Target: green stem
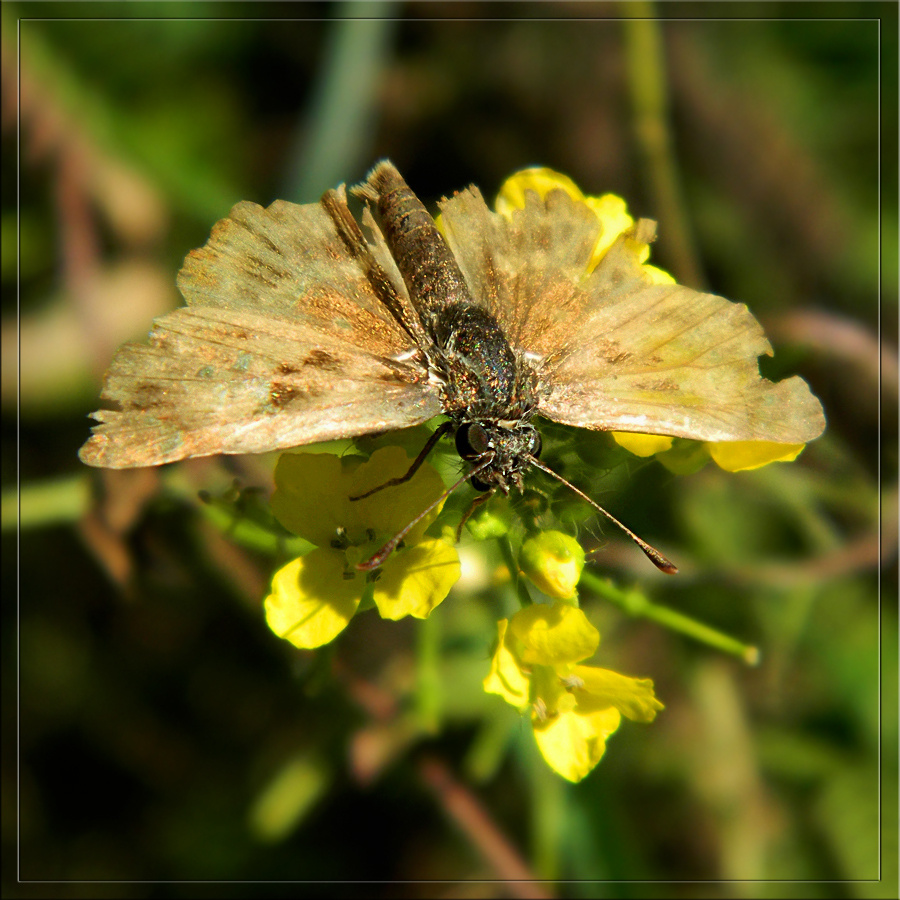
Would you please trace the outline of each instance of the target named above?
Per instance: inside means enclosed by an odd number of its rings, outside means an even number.
[[[506,758],[512,737],[520,730],[522,721],[518,712],[507,706],[480,721],[479,728],[466,753],[463,768],[468,777],[476,783],[483,784],[494,778]]]
[[[609,581],[589,572],[583,572],[580,584],[618,606],[631,616],[650,619],[666,627],[741,659],[748,665],[757,665],[760,656],[758,648],[744,643],[688,616],[650,601],[638,590],[622,590]]]
[[[89,506],[90,496],[90,485],[86,475],[79,474],[63,478],[22,484],[18,495],[15,488],[4,490],[2,496],[2,527],[4,531],[15,528],[20,514],[21,529],[44,527],[61,523],[75,522]]]
[[[530,755],[531,767],[529,782],[532,792],[531,838],[532,844],[532,858],[536,873],[542,880],[554,881],[560,877],[560,851],[562,836],[567,819],[567,796],[563,781],[549,769],[541,756],[533,751]]]
[[[522,578],[520,577],[518,564],[508,538],[504,536],[499,538],[499,543],[503,557],[509,571],[511,577],[514,582],[521,606],[525,608],[532,605],[533,601]]]
[[[294,151],[286,157],[295,160],[286,194],[299,202],[309,202],[319,197],[323,191],[344,179],[368,161],[377,114],[379,90],[391,56],[391,46],[396,30],[396,4],[389,2],[364,2],[356,0],[340,5],[338,16],[332,23],[308,117],[296,134]]]
[[[441,680],[439,669],[441,629],[438,616],[430,615],[420,622],[416,631],[417,641],[416,649],[417,665],[416,709],[419,727],[428,734],[438,733],[440,722],[440,690]]]
[[[669,119],[667,83],[662,35],[654,4],[647,2],[631,2],[623,5],[624,14],[628,17],[623,21],[626,64],[633,109],[635,138],[647,172],[653,206],[662,224],[666,247],[679,281],[697,287],[703,287],[703,279],[684,206],[681,188],[675,161]]]

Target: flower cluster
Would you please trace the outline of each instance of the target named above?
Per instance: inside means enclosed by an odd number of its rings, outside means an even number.
[[[341,458],[326,454],[283,454],[275,470],[276,490],[271,501],[274,515],[287,529],[316,545],[314,550],[289,562],[275,573],[265,605],[267,623],[277,635],[302,648],[316,648],[333,640],[347,625],[364,600],[374,603],[383,618],[396,620],[408,615],[424,619],[447,595],[461,573],[456,549],[443,539],[425,537],[425,531],[440,511],[438,507],[407,534],[404,545],[392,554],[375,574],[359,571],[355,565],[366,560],[445,490],[436,470],[426,464],[410,480],[355,502],[351,499],[406,473],[411,462],[400,447],[387,447],[376,451],[368,461],[356,456]]]
[[[553,605],[535,604],[498,623],[498,643],[484,687],[486,692],[497,694],[523,712],[529,711],[538,747],[551,769],[574,783],[585,777],[597,765],[605,750],[606,740],[619,726],[622,715],[637,721],[651,722],[663,705],[654,697],[652,681],[627,677],[613,671],[579,663],[595,653],[601,637],[581,610],[563,601]]]

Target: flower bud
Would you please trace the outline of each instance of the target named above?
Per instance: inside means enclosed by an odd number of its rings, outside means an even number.
[[[525,541],[519,559],[520,569],[541,591],[553,598],[563,600],[575,600],[577,587],[585,561],[585,554],[583,549],[573,537],[557,531],[541,532]]]

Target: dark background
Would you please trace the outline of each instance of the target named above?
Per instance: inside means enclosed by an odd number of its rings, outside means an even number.
[[[496,880],[544,877],[543,892],[570,896],[896,897],[896,637],[897,25],[895,4],[186,4],[19,4],[3,4],[3,896],[177,896],[202,894],[198,879],[253,883],[218,890],[253,896],[301,891],[258,883],[317,879],[366,881],[361,896],[536,896],[537,887]],[[584,592],[582,606],[604,635],[598,664],[653,679],[666,709],[651,727],[624,722],[593,775],[576,787],[555,778],[536,755],[526,722],[481,689],[496,618],[510,612],[508,589],[491,582],[491,550],[469,545],[467,576],[427,624],[358,617],[331,651],[302,655],[267,631],[260,609],[275,557],[235,537],[234,521],[197,501],[198,490],[224,490],[234,477],[270,490],[271,459],[196,461],[150,472],[88,473],[77,460],[106,365],[120,341],[146,334],[152,317],[179,303],[173,278],[184,256],[239,199],[312,201],[333,184],[356,181],[387,155],[427,203],[475,181],[490,198],[509,173],[535,163],[565,172],[589,194],[620,193],[633,213],[660,220],[653,260],[685,282],[750,304],[777,348],[769,375],[803,374],[825,406],[829,430],[794,463],[731,475],[711,467],[677,479],[655,463],[619,467],[594,494],[681,563],[683,574],[666,580],[606,533],[595,571],[761,650],[757,668]],[[21,528],[17,527],[17,464],[21,475]]]

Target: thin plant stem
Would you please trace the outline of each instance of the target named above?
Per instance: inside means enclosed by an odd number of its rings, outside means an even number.
[[[532,793],[532,811],[531,822],[532,862],[539,878],[552,882],[560,878],[560,851],[567,818],[567,795],[563,781],[545,763],[541,755],[533,751],[529,755],[530,766],[529,781]]]
[[[416,703],[418,726],[428,734],[437,734],[440,726],[440,691],[441,679],[439,669],[441,628],[438,616],[430,615],[420,622],[417,631],[416,653],[417,663]]]
[[[589,572],[583,572],[579,584],[618,606],[632,616],[650,619],[666,627],[741,659],[748,665],[757,665],[760,658],[759,648],[740,641],[690,617],[669,608],[653,603],[638,590],[622,590],[606,580]]]
[[[90,499],[90,484],[86,475],[80,474],[59,479],[33,482],[22,485],[20,492],[10,488],[4,491],[2,497],[2,527],[4,531],[11,530],[19,524],[22,529],[45,527],[57,524],[76,521],[88,507]]]
[[[499,543],[503,557],[515,586],[521,606],[525,608],[532,605],[533,601],[522,578],[519,576],[519,568],[513,552],[512,547],[507,537],[500,537]]]
[[[344,5],[333,22],[319,81],[308,116],[297,132],[293,150],[287,157],[295,161],[287,178],[286,195],[300,202],[312,202],[327,188],[345,178],[369,157],[381,78],[396,26],[394,16],[396,5],[391,2],[363,2],[355,0]]]
[[[635,139],[646,171],[656,215],[660,219],[666,247],[678,280],[699,289],[704,282],[687,216],[675,159],[670,124],[662,35],[654,3],[640,1],[623,4],[624,13],[628,17],[623,23],[627,75],[633,110]]]

